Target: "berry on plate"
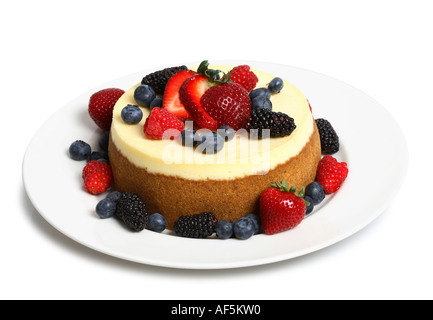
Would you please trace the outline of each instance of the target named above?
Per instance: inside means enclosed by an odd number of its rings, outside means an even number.
[[[285,180],[280,183],[271,183],[272,187],[265,190],[260,197],[260,217],[263,229],[266,234],[274,234],[291,229],[299,225],[304,219],[306,212],[306,204],[301,195],[302,191],[296,195],[296,190],[295,186],[289,189]]]
[[[116,206],[115,216],[121,220],[125,225],[133,231],[139,232],[147,228],[149,219],[145,204],[139,196],[135,194],[131,193],[123,193],[117,201]]]
[[[208,212],[204,212],[199,214],[187,215],[182,216],[177,220],[175,221],[173,229],[178,236],[192,238],[205,238],[212,235],[215,231],[215,227],[218,221],[213,213]]]
[[[235,222],[233,228],[233,233],[234,235],[237,239],[244,240],[248,239],[255,234],[256,227],[254,221],[251,219],[247,217],[242,217]]]
[[[181,120],[187,120],[191,118],[190,113],[186,110],[179,97],[179,91],[184,82],[196,74],[194,71],[188,70],[181,70],[175,74],[169,79],[167,83],[162,101],[162,107],[177,117]]]
[[[342,184],[345,180],[348,174],[348,168],[346,162],[338,162],[337,159],[330,155],[325,155],[320,161],[318,167],[316,181],[322,185],[324,189],[326,194],[330,194],[335,192],[339,190]]]
[[[91,154],[92,153],[91,148],[89,144],[81,140],[76,140],[70,145],[69,150],[70,157],[74,160],[80,161],[82,160],[86,160]]]
[[[328,155],[333,154],[339,151],[339,138],[336,132],[330,122],[325,119],[321,118],[315,120],[319,132],[321,144],[321,151],[323,155]]]
[[[115,104],[118,100],[124,93],[123,89],[113,88],[108,88],[99,91],[95,93],[90,97],[88,107],[88,112],[90,116],[98,127],[105,131],[109,130],[111,126],[113,110]]]
[[[151,139],[161,140],[164,136],[169,137],[178,137],[184,129],[184,123],[181,121],[171,113],[165,109],[158,108],[154,108],[150,113],[144,125],[143,129],[146,136]]]
[[[94,160],[87,163],[82,172],[82,177],[84,181],[84,186],[86,190],[90,193],[96,195],[105,192],[112,184],[113,176],[111,167],[108,163]]]
[[[250,67],[247,65],[241,65],[233,68],[230,72],[230,78],[233,82],[238,84],[240,85],[248,92],[252,91],[256,86],[258,81],[258,79],[254,72],[250,71]]]
[[[165,230],[167,226],[167,221],[164,216],[159,213],[154,213],[150,215],[148,221],[148,229],[156,232],[161,232]]]

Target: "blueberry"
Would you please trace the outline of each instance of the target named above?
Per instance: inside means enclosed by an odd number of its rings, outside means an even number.
[[[93,151],[89,157],[88,156],[87,162],[89,162],[93,160],[107,160],[108,162],[108,153],[104,151]]]
[[[152,110],[152,109],[157,107],[158,108],[162,108],[163,103],[163,99],[160,97],[156,97],[155,100],[154,98],[150,104],[150,110]]]
[[[256,214],[251,213],[247,215],[246,218],[250,218],[254,223],[255,229],[254,234],[255,234],[259,233],[260,229],[260,220],[258,215]]]
[[[106,151],[108,152],[108,148],[109,140],[110,131],[105,131],[100,138],[98,144],[99,142],[99,148],[100,146],[101,150]]]
[[[151,87],[145,84],[144,84],[137,87],[134,92],[134,98],[137,103],[141,106],[145,107],[149,107],[151,103],[155,98],[156,97],[155,92]]]
[[[122,195],[122,193],[118,191],[112,191],[111,193],[107,195],[106,199],[113,200],[111,201],[117,202],[120,198]]]
[[[76,140],[70,145],[69,150],[70,157],[74,160],[80,161],[82,160],[86,160],[91,154],[91,148],[89,144],[81,140]]]
[[[218,221],[215,227],[215,231],[218,238],[223,239],[228,239],[232,237],[233,233],[233,229],[234,223],[231,221],[222,220]]]
[[[260,96],[264,96],[269,99],[271,98],[271,92],[266,88],[259,88],[252,90],[249,94],[249,96],[251,101],[255,99],[256,97]]]
[[[231,126],[227,125],[222,125],[218,130],[218,134],[220,134],[224,139],[225,137],[225,141],[229,141],[233,139],[236,133],[236,132]]]
[[[116,210],[116,202],[110,199],[106,198],[100,201],[99,201],[96,207],[96,214],[102,219],[113,217],[114,214]]]
[[[268,84],[268,88],[270,92],[274,94],[279,93],[282,89],[284,85],[282,78],[276,77]]]
[[[251,103],[251,110],[263,108],[261,109],[267,109],[272,110],[272,102],[267,97],[263,96],[259,96],[255,98],[254,98]]]
[[[167,226],[167,221],[164,216],[159,213],[154,213],[150,215],[148,219],[148,229],[156,232],[161,232],[165,230]]]
[[[181,134],[181,140],[183,145],[186,146],[192,147],[196,145],[198,141],[195,138],[196,132],[195,130],[191,128],[186,128],[188,129],[183,130]]]
[[[324,200],[325,196],[325,192],[323,186],[318,182],[311,182],[305,189],[305,196],[306,196],[310,197],[314,205],[316,205],[320,203]]]
[[[208,154],[214,154],[222,150],[224,146],[224,138],[219,134],[215,132],[209,131],[207,131],[201,135],[198,139],[198,145],[202,148],[202,152]],[[197,139],[197,137],[194,138]]]
[[[143,117],[143,113],[139,106],[135,105],[128,104],[127,106],[123,108],[121,112],[121,116],[123,121],[129,124],[135,124],[139,123],[142,119]]]
[[[254,234],[255,230],[255,226],[253,220],[249,218],[244,217],[239,219],[235,222],[235,223],[233,227],[233,232],[236,238],[243,240],[245,240],[249,238]]]
[[[306,208],[306,215],[308,215],[313,211],[314,207],[314,205],[311,197],[307,196],[304,196],[304,200],[308,202],[309,202],[309,204]]]

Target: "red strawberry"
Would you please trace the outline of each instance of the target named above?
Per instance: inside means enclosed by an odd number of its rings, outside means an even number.
[[[201,104],[201,98],[208,89],[210,85],[207,77],[201,74],[197,74],[190,78],[185,81],[181,87],[179,92],[179,96],[182,103],[191,116],[196,125],[202,128],[206,128],[212,130],[218,130],[218,123],[213,119],[209,115],[204,109]]]
[[[251,102],[248,93],[241,85],[231,82],[227,82],[209,88],[204,94],[201,99],[201,105],[207,114],[218,123],[218,127],[225,125],[229,125],[235,130],[239,130],[250,116],[251,110]]]
[[[168,81],[165,90],[163,98],[163,108],[167,110],[177,117],[181,120],[187,120],[191,118],[190,114],[188,112],[180,100],[179,95],[179,90],[183,83],[189,78],[196,74],[194,71],[188,70],[182,70],[173,75]]]
[[[86,164],[86,165],[83,169],[82,175],[84,182],[84,186],[89,193],[94,194],[99,194],[105,192],[112,184],[113,176],[111,166],[107,163],[99,161],[93,160]]]
[[[283,179],[283,183],[272,183],[272,187],[268,188],[261,194],[260,201],[260,215],[263,228],[266,234],[274,234],[294,228],[302,222],[306,213],[306,205],[300,194],[295,194],[295,186],[288,190],[287,184]]]
[[[234,67],[230,72],[230,79],[235,83],[239,84],[243,87],[249,92],[253,90],[256,86],[258,79],[256,75],[251,71],[250,72],[250,67],[247,65],[239,65],[241,66]]]
[[[149,115],[144,125],[143,129],[146,136],[151,139],[162,139],[165,132],[170,137],[176,137],[180,135],[184,128],[184,123],[175,116],[165,109],[158,108],[154,108]]]
[[[316,181],[322,184],[324,188],[326,194],[330,194],[335,192],[340,189],[341,185],[345,180],[348,174],[347,163],[343,162],[338,162],[334,157],[330,155],[325,155],[319,163],[317,172]]]
[[[113,88],[107,88],[109,89],[104,89],[97,92],[92,95],[89,100],[88,111],[89,114],[98,127],[105,131],[109,130],[111,126],[113,110],[114,106],[118,100],[124,93],[123,89]]]

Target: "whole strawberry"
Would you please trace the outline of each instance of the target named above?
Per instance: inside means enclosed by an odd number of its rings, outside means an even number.
[[[113,111],[114,106],[118,100],[124,93],[123,89],[113,88],[108,88],[99,91],[93,94],[89,99],[88,112],[90,116],[98,127],[105,131],[109,130],[111,126]]]
[[[340,189],[341,185],[345,180],[348,174],[348,170],[347,163],[343,162],[338,162],[337,159],[330,155],[325,155],[320,161],[318,167],[316,178],[317,182],[321,183],[324,188],[326,194],[330,194],[335,192]]]
[[[274,234],[294,228],[302,222],[306,213],[306,203],[302,197],[303,193],[303,189],[297,194],[295,193],[296,189],[294,186],[289,189],[285,180],[280,183],[271,183],[272,187],[268,188],[261,194],[260,201],[260,215],[263,228],[266,234]]]
[[[251,102],[247,91],[239,84],[232,82],[221,83],[208,89],[202,96],[200,101],[203,108],[211,118],[217,122],[219,127],[223,125],[228,125],[235,130],[241,129],[249,117],[251,112]]]
[[[159,108],[154,108],[149,115],[144,125],[143,129],[145,134],[147,138],[158,140],[163,139],[165,133],[168,137],[176,137],[180,135],[184,128],[184,123],[171,113],[165,109]]]
[[[90,193],[96,195],[105,192],[112,184],[113,176],[111,167],[108,163],[94,160],[86,164],[82,172],[82,177],[84,181],[84,186],[86,190]]]

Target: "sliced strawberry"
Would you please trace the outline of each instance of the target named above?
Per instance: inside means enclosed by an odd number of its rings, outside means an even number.
[[[204,93],[208,90],[210,85],[208,80],[206,76],[199,74],[197,74],[186,80],[181,87],[179,91],[179,96],[182,103],[191,116],[195,124],[202,128],[206,128],[212,130],[218,130],[218,122],[213,119],[204,109],[201,104],[200,100]]]
[[[163,108],[171,113],[181,120],[187,120],[192,118],[180,100],[179,95],[179,90],[183,83],[189,78],[196,74],[196,72],[189,70],[181,70],[172,76],[168,81],[164,92],[163,101]]]

